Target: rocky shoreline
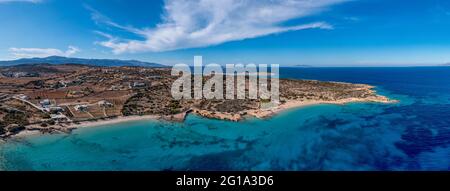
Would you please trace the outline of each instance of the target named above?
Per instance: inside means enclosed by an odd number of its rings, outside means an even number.
[[[134,121],[147,120],[162,120],[170,122],[183,122],[187,115],[191,113],[206,118],[231,121],[237,122],[245,119],[248,117],[253,117],[261,119],[269,118],[278,114],[281,112],[291,109],[323,104],[327,104],[344,105],[350,103],[375,103],[388,104],[397,103],[397,100],[392,100],[384,96],[377,95],[367,98],[352,98],[333,101],[302,101],[290,100],[278,106],[266,109],[249,110],[234,114],[230,113],[226,113],[207,111],[206,110],[192,109],[185,112],[174,115],[167,116],[155,115],[133,116],[125,116],[109,119],[89,121],[67,124],[61,124],[48,127],[47,129],[37,128],[33,126],[27,126],[24,131],[19,132],[19,133],[1,137],[0,142],[8,140],[10,138],[24,137],[32,135],[62,133],[71,133],[71,131],[79,128],[83,128],[100,126]]]
[[[365,98],[352,98],[333,101],[302,101],[290,100],[285,102],[285,103],[278,106],[266,109],[262,109],[248,110],[240,112],[235,114],[231,113],[227,113],[215,112],[203,110],[194,110],[193,113],[203,117],[214,119],[233,121],[237,122],[242,120],[248,117],[253,117],[261,119],[271,117],[277,114],[286,110],[308,106],[324,104],[328,104],[343,105],[351,103],[381,103],[386,104],[397,103],[397,100],[391,100],[384,96],[377,96],[379,95],[371,97]]]

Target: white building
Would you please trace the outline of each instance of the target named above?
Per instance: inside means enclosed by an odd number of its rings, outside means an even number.
[[[98,104],[99,106],[106,107],[112,107],[115,105],[105,100],[101,100],[103,101],[99,101]]]
[[[78,105],[74,106],[74,108],[76,111],[85,112],[88,110],[88,106],[86,105]]]
[[[28,96],[27,96],[23,94],[18,94],[20,95],[16,95],[13,97],[24,100],[28,100]]]
[[[68,121],[69,121],[68,117],[62,114],[52,114],[50,115],[51,119],[52,119],[59,122]]]
[[[51,112],[55,112],[56,113],[60,112],[64,112],[64,109],[61,107],[50,107],[49,110]]]
[[[48,99],[44,99],[46,100],[42,100],[40,103],[42,107],[47,108],[51,106],[51,101]]]

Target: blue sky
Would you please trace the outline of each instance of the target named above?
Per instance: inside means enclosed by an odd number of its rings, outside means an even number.
[[[202,55],[206,61],[222,64],[233,63],[246,63],[292,65],[335,66],[387,66],[436,65],[450,62],[450,2],[446,0],[261,0],[151,0],[0,0],[0,61],[24,57],[39,57],[54,55],[89,58],[105,58],[136,59],[164,64],[193,63],[193,55]]]

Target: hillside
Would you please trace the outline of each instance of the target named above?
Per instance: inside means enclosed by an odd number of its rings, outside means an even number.
[[[49,64],[81,64],[95,66],[105,66],[109,67],[126,66],[150,67],[167,67],[167,66],[159,64],[139,61],[135,60],[129,60],[107,59],[92,59],[74,58],[55,56],[49,56],[51,57],[39,58],[25,58],[16,60],[4,61],[0,61],[0,66],[10,66],[28,64],[44,64],[42,63]]]

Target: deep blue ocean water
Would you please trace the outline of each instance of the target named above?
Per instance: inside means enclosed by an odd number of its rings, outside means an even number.
[[[201,118],[191,114],[184,123],[173,123],[158,121],[138,121],[99,127],[78,129],[71,134],[46,135],[8,141],[0,146],[0,169],[9,170],[450,170],[450,67],[412,67],[408,68],[281,68],[281,77],[290,78],[365,83],[377,86],[378,93],[400,100],[398,104],[357,103],[343,106],[331,105],[321,105],[295,109],[284,112],[272,118],[263,120],[249,119],[242,122],[231,122]]]

